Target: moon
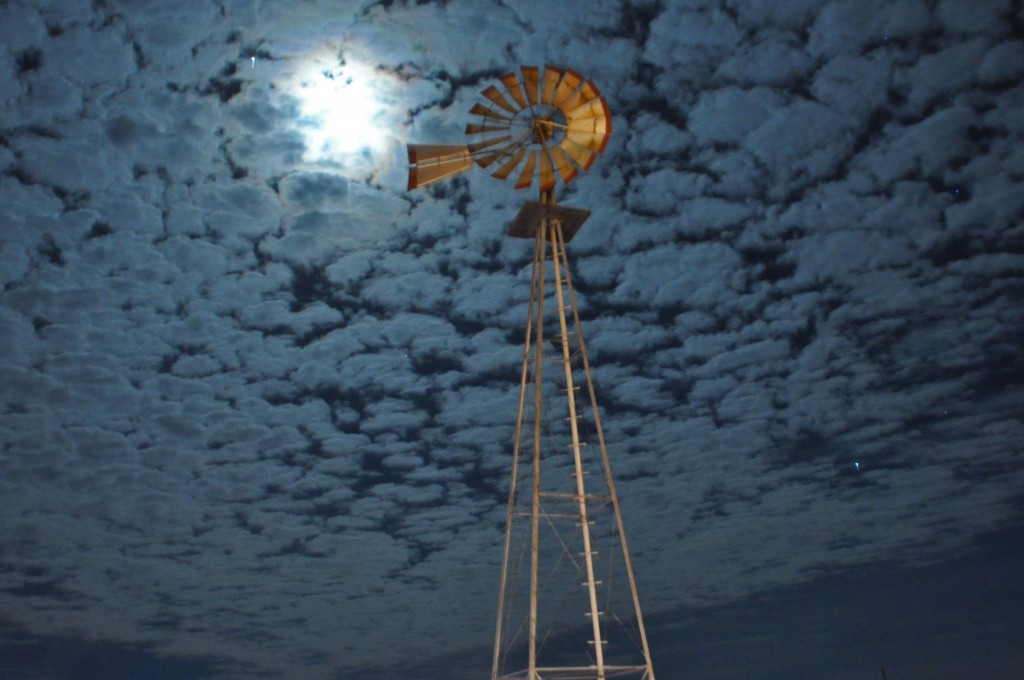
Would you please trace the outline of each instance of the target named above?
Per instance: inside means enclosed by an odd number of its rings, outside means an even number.
[[[299,102],[299,117],[297,124],[303,135],[306,149],[303,160],[310,163],[325,162],[344,163],[346,157],[357,155],[375,157],[385,150],[393,133],[389,128],[391,116],[391,82],[368,64],[356,62],[341,63],[335,55],[332,59],[311,57],[300,71],[290,90]]]

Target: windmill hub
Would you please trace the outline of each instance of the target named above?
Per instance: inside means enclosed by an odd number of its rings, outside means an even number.
[[[566,129],[565,118],[556,108],[545,115],[532,117],[532,134],[531,141],[535,148],[545,148],[550,144],[558,145],[564,137]]]

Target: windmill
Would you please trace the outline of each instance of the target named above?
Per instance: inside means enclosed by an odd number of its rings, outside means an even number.
[[[469,110],[477,119],[466,126],[467,144],[408,145],[410,191],[479,165],[501,181],[514,177],[516,189],[539,187],[539,201],[526,201],[508,229],[508,236],[534,240],[534,253],[512,458],[491,680],[655,680],[633,569],[608,454],[565,247],[589,217],[590,211],[556,204],[556,183],[569,184],[604,151],[612,129],[610,110],[597,87],[573,70],[546,65],[542,68],[527,66],[505,74],[481,92],[483,99]],[[545,375],[545,365],[553,360],[557,367],[553,381]],[[553,358],[544,355],[546,337],[556,348]],[[545,316],[547,298],[551,298],[555,313]],[[627,588],[613,589],[613,580],[624,580]]]

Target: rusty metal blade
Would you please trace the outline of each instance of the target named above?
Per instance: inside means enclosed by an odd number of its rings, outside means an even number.
[[[494,132],[509,132],[509,125],[503,125],[495,126],[496,125],[477,124],[471,123],[466,126],[465,134],[469,135]]]
[[[597,154],[587,146],[583,146],[565,137],[561,142],[559,146],[577,165],[585,171],[588,171],[596,158]]]
[[[512,106],[508,101],[501,93],[496,86],[492,85],[482,91],[482,95],[503,109],[515,115],[518,109]]]
[[[560,80],[564,72],[563,70],[546,63],[544,70],[541,95],[541,102],[545,104],[551,103],[556,87]]]
[[[470,153],[475,155],[480,151],[511,139],[511,135],[506,134],[502,136],[496,137],[467,145],[467,148]]]
[[[483,104],[478,102],[471,108],[470,113],[476,115],[503,120],[511,120],[511,117],[489,108]]]
[[[565,114],[566,119],[570,127],[577,121],[598,118],[604,118],[606,122],[605,134],[610,134],[611,130],[611,117],[609,108],[606,101],[602,96],[597,99],[592,100],[585,103],[573,110]]]
[[[581,75],[570,68],[565,73],[556,90],[551,104],[557,108],[560,108],[568,98],[576,89],[583,80]]]
[[[566,128],[567,132],[575,131],[586,132],[592,132],[597,134],[606,135],[610,134],[611,119],[603,116],[594,116],[596,117],[580,118],[567,121]]]
[[[526,150],[526,145],[521,145],[511,159],[510,159],[501,165],[498,170],[493,173],[492,176],[502,180],[506,179],[512,171],[518,166],[525,154]]]
[[[585,146],[598,152],[604,152],[609,136],[606,132],[608,125],[608,119],[601,117],[572,122],[568,127],[565,138],[577,144]]]
[[[599,98],[584,103],[572,110],[565,113],[565,117],[569,121],[596,117],[605,115],[605,107],[601,99]]]
[[[477,164],[481,167],[486,168],[496,161],[506,157],[513,149],[520,148],[524,146],[522,142],[517,141],[507,145],[491,153],[486,154],[477,158]]]
[[[590,80],[584,83],[558,106],[558,107],[565,115],[578,108],[587,102],[598,98],[600,93]]]
[[[527,99],[531,105],[538,104],[538,93],[539,71],[539,67],[521,66],[521,70],[523,75],[523,83]]]
[[[518,76],[513,72],[509,72],[499,77],[499,78],[512,98],[516,101],[520,108],[527,107],[527,102],[522,91]]]
[[[550,154],[556,170],[560,176],[564,184],[568,184],[578,175],[578,170],[561,147],[556,146],[550,149]]]
[[[516,189],[527,188],[531,185],[537,159],[537,151],[530,150],[527,159],[527,160],[515,186]]]

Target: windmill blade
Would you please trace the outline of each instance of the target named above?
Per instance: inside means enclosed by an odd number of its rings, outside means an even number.
[[[515,186],[516,189],[528,188],[531,184],[534,171],[537,159],[537,152],[532,150],[528,154],[526,163],[521,173]]]
[[[479,151],[486,149],[497,144],[511,139],[511,135],[505,135],[467,145],[468,151],[473,155],[477,155]]]
[[[466,125],[465,134],[468,135],[495,132],[508,132],[510,128],[506,125],[494,126],[495,125],[478,124],[471,123]]]
[[[568,138],[563,138],[559,146],[577,165],[585,171],[589,171],[590,168],[597,156],[597,153],[586,146],[581,145]]]
[[[482,91],[483,96],[499,106],[513,114],[517,113],[517,109],[510,104],[501,93],[496,86],[492,85]]]
[[[507,178],[512,171],[519,165],[526,152],[526,146],[521,144],[518,149],[511,159],[502,164],[497,171],[492,174],[493,177],[503,180]]]
[[[578,170],[568,156],[561,147],[557,146],[550,149],[551,158],[554,164],[555,168],[562,180],[563,184],[568,184],[578,175]]]
[[[467,145],[450,145],[446,144],[418,145],[409,144],[407,148],[409,164],[408,190],[418,188],[466,170],[472,166],[473,160]]]
[[[510,72],[498,77],[503,84],[508,92],[521,108],[526,108],[527,102],[522,91],[518,76],[514,72]]]
[[[586,81],[563,102],[558,107],[565,115],[586,103],[600,97],[600,92],[595,85],[590,81]]]
[[[567,125],[565,139],[599,152],[604,151],[608,141],[608,137],[612,131],[612,120],[606,99],[599,96],[580,105],[566,113]]]
[[[599,98],[589,101],[569,112],[565,113],[565,116],[570,125],[576,121],[600,117],[607,119],[609,128],[607,132],[610,135],[610,112],[604,97]]]
[[[607,130],[610,126],[610,119],[599,117],[570,123],[567,129],[565,138],[575,143],[589,148],[600,153],[605,150],[609,135]]]
[[[491,118],[509,121],[511,121],[512,118],[490,108],[481,103],[478,102],[471,108],[470,113],[475,115],[479,115],[487,118]]]
[[[556,90],[551,103],[555,108],[561,108],[570,95],[572,94],[583,80],[583,77],[571,68],[566,70],[564,75]]]
[[[523,83],[527,99],[530,105],[534,105],[538,103],[538,93],[539,71],[539,67],[521,66],[521,70],[523,75]]]
[[[476,163],[481,167],[486,168],[496,161],[507,156],[511,152],[517,148],[521,149],[525,147],[524,143],[520,141],[515,141],[493,152],[477,157]]]
[[[579,89],[580,93],[583,94],[586,100],[594,99],[601,97],[601,93],[599,89],[592,80],[588,80],[582,84]]]
[[[539,179],[540,183],[539,190],[544,191],[554,188],[556,183],[552,160],[549,149],[544,149],[540,156],[540,175]]]
[[[541,102],[548,105],[552,100],[557,85],[563,74],[563,70],[546,63],[544,71],[541,94]]]

